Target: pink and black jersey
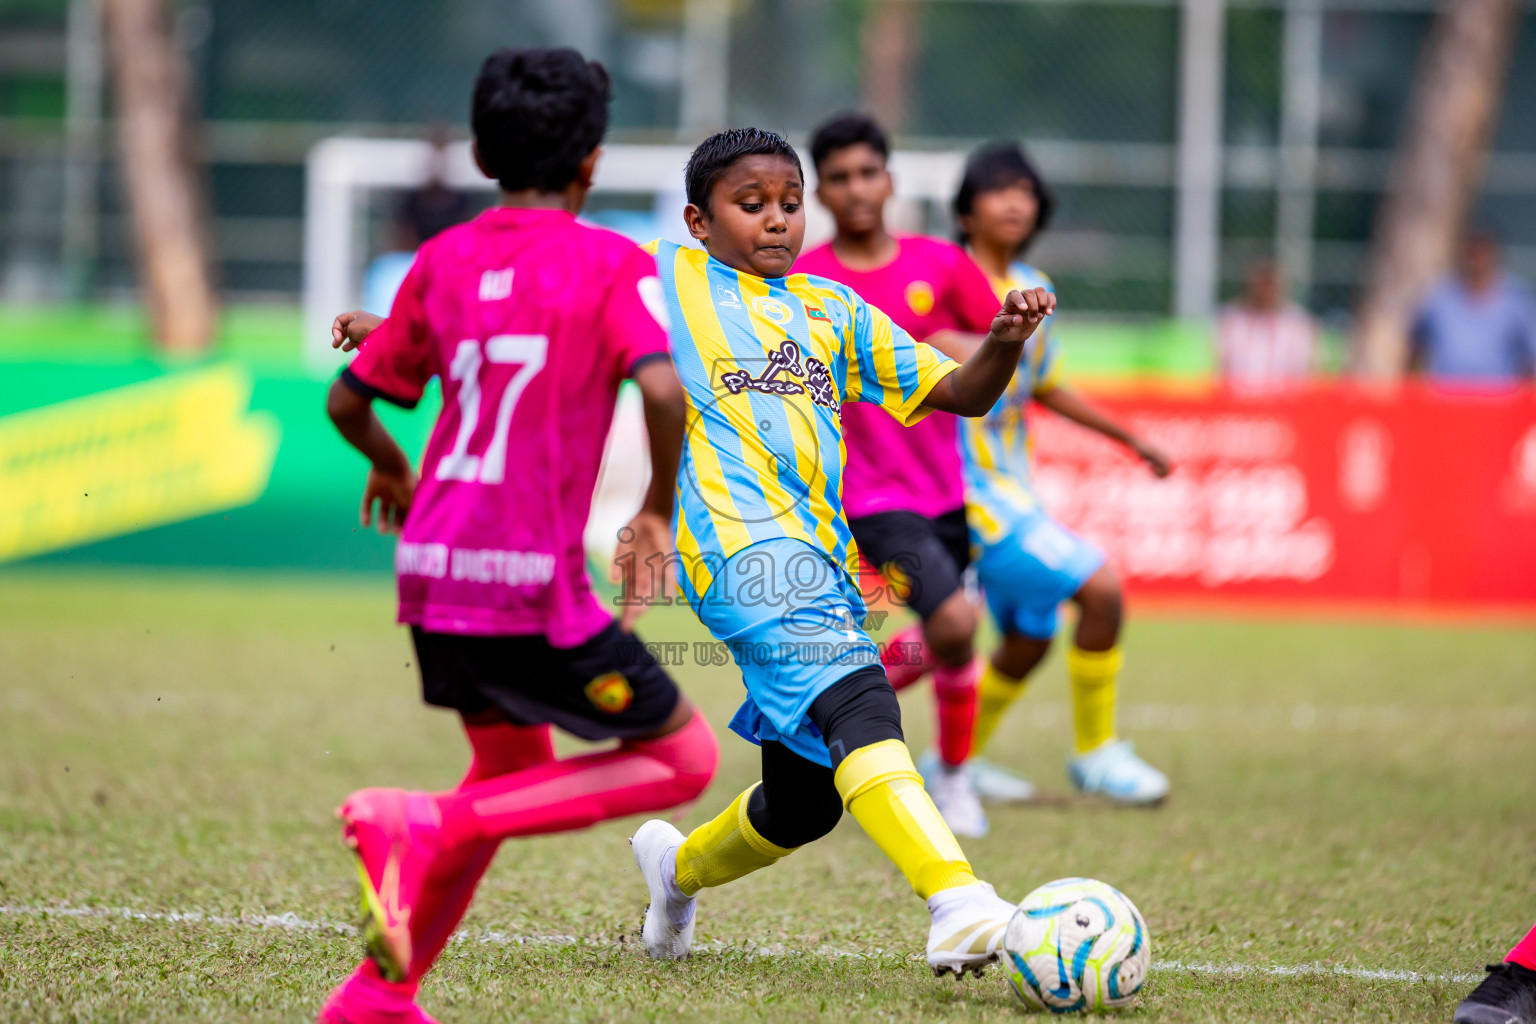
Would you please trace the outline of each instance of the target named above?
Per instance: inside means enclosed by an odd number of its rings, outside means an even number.
[[[847,456],[842,498],[849,519],[898,509],[933,517],[964,507],[965,497],[954,415],[938,411],[912,427],[904,427],[874,407],[846,404],[841,412]],[[885,265],[869,271],[849,269],[836,257],[830,242],[802,255],[795,265],[796,272],[822,276],[848,286],[919,341],[941,329],[986,334],[1000,307],[984,274],[958,246],[935,239],[913,236],[899,238],[897,257]]]
[[[567,212],[499,207],[437,236],[422,247],[383,325],[370,336],[343,377],[354,390],[412,408],[433,376],[441,378],[443,405],[421,463],[421,479],[396,552],[401,621],[434,632],[483,635],[545,634],[554,646],[575,646],[598,632],[611,620],[590,588],[583,547],[583,533],[620,382],[645,360],[668,357],[668,336],[654,257],[617,234],[582,224]]]

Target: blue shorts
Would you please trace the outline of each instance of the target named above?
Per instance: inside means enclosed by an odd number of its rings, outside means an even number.
[[[863,667],[880,664],[879,651],[863,629],[866,608],[852,580],[828,555],[801,541],[781,538],[763,541],[737,553],[727,561],[694,611],[716,639],[726,644],[741,671],[748,696],[730,723],[730,729],[752,742],[778,741],[800,756],[830,768],[831,760],[824,739],[806,715],[812,703],[828,687]]]
[[[1105,562],[1105,555],[1099,548],[1050,518],[1041,510],[1019,516],[1005,537],[984,547],[975,565],[979,582],[999,629],[1037,639],[1053,638],[1057,628],[1059,604],[1073,596]]]

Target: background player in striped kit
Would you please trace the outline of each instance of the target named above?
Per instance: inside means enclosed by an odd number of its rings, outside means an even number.
[[[1122,613],[1121,587],[1100,550],[1051,518],[1032,489],[1027,407],[1032,401],[1128,447],[1160,478],[1172,471],[1168,456],[1061,385],[1054,317],[1028,341],[1008,389],[986,416],[959,424],[965,468],[968,518],[974,543],[980,548],[977,576],[1003,638],[982,676],[974,750],[983,750],[1007,707],[1023,693],[1026,677],[1044,657],[1056,632],[1059,604],[1070,599],[1080,611],[1067,661],[1074,711],[1074,741],[1067,758],[1068,775],[1078,789],[1129,804],[1156,803],[1168,794],[1167,777],[1135,755],[1131,744],[1116,737],[1116,686],[1122,659],[1119,641]],[[954,202],[961,238],[1000,294],[1016,287],[1051,287],[1049,278],[1021,259],[1025,249],[1049,220],[1054,200],[1018,145],[1000,142],[980,149],[971,156]]]

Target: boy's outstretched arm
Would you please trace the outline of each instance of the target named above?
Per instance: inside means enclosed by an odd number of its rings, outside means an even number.
[[[1054,313],[1056,308],[1056,296],[1041,287],[1009,292],[986,337],[961,366],[938,383],[922,401],[926,407],[970,417],[981,416],[988,412],[1006,388],[1018,366],[1022,346],[1046,317]]]
[[[670,557],[674,549],[671,521],[686,420],[686,396],[669,359],[652,359],[640,365],[632,375],[642,394],[651,465],[651,480],[641,509],[620,533],[610,575],[613,582],[623,581],[624,588],[620,626],[627,631],[652,602],[670,593]]]
[[[372,409],[372,400],[359,393],[339,377],[331,386],[327,400],[327,413],[343,437],[370,461],[359,521],[365,527],[376,524],[380,533],[398,533],[410,508],[417,479],[408,457],[384,427]],[[374,511],[375,502],[378,506],[376,521]]]
[[[1172,470],[1171,460],[1162,450],[1137,435],[1066,387],[1057,386],[1033,396],[1036,401],[1060,415],[1089,429],[1100,433],[1128,447],[1147,464],[1158,478],[1167,477]]]

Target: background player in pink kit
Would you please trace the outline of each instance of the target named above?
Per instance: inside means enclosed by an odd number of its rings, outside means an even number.
[[[359,867],[369,959],[328,999],[320,1020],[364,1024],[428,1020],[414,1002],[416,985],[451,934],[501,839],[585,827],[603,819],[668,808],[697,797],[713,776],[718,752],[711,728],[627,629],[644,600],[631,604],[621,625],[600,606],[586,574],[582,536],[620,381],[633,375],[644,397],[654,475],[644,506],[620,537],[633,565],[671,552],[670,521],[685,402],[668,354],[668,338],[653,257],[616,234],[579,224],[575,218],[590,185],[607,119],[609,80],[604,68],[568,50],[500,50],[486,60],[474,89],[473,120],[477,162],[502,187],[501,205],[425,244],[384,323],[360,313],[337,318],[336,343],[368,342],[331,390],[328,409],[340,432],[371,461],[362,520],[398,530],[399,619],[411,626],[426,702],[459,711],[474,755],[464,782],[446,794],[370,788],[351,794],[339,812]],[[413,407],[433,375],[442,379],[443,409],[426,448],[421,479],[370,409],[374,397]],[[552,756],[550,723],[586,740],[619,739],[618,748],[560,761]]]
[[[895,635],[886,649],[886,675],[898,691],[933,670],[938,723],[938,754],[919,761],[934,802],[956,835],[984,836],[988,825],[971,783],[971,774],[959,768],[969,757],[978,688],[973,643],[978,618],[961,581],[971,556],[955,416],[940,412],[908,428],[872,406],[850,404],[842,410],[847,456],[843,492],[849,526],[861,550],[923,621]],[[823,124],[813,135],[811,150],[818,177],[817,196],[837,222],[836,238],[800,257],[796,269],[847,284],[920,342],[946,330],[986,334],[998,303],[985,276],[956,244],[919,236],[893,236],[885,227],[884,208],[894,191],[887,165],[890,144],[877,122],[865,115],[847,114]],[[923,652],[921,659],[902,659],[914,646]]]

